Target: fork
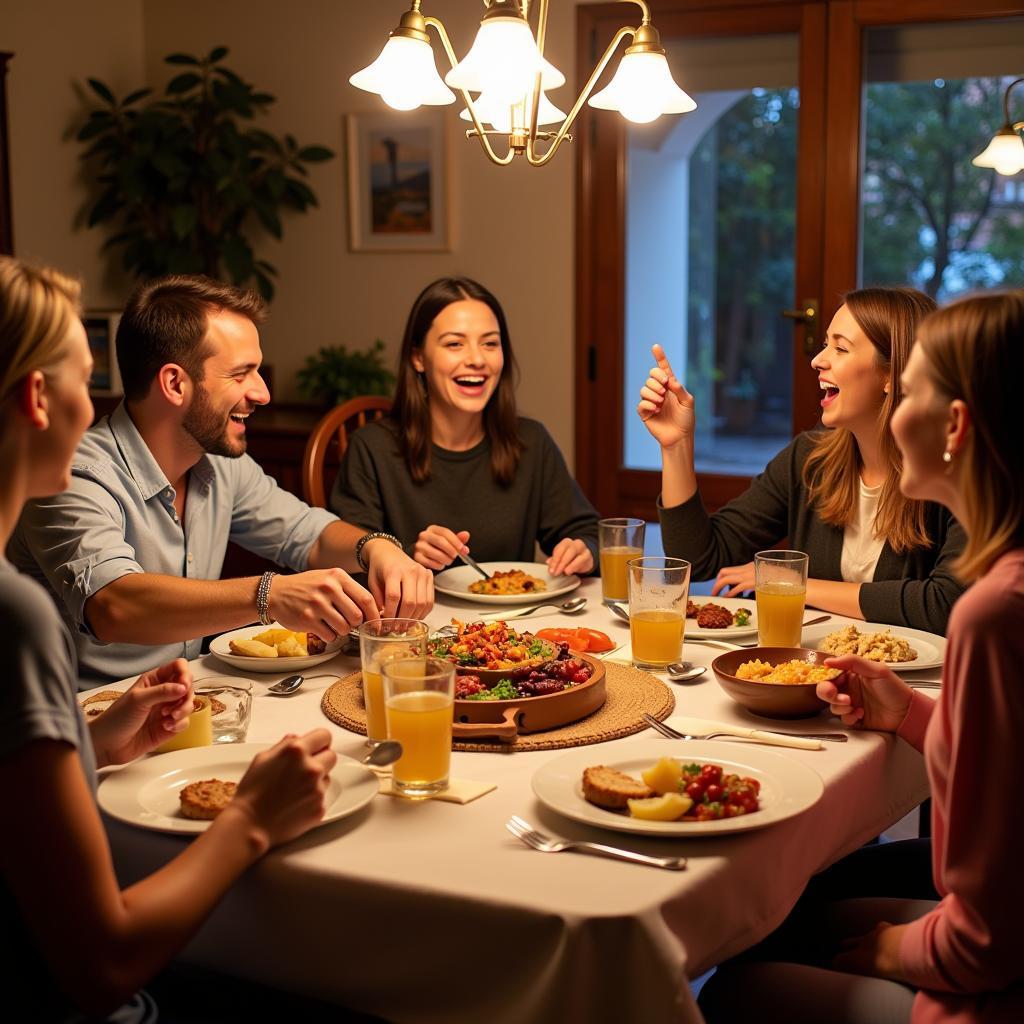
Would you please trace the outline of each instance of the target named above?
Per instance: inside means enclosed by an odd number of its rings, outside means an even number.
[[[640,864],[672,870],[686,870],[687,859],[676,857],[654,857],[619,848],[589,842],[556,840],[534,829],[528,822],[514,815],[506,824],[506,829],[530,847],[541,852],[554,853],[570,850],[604,856]]]
[[[647,713],[643,713],[644,721],[665,737],[675,739],[702,740],[722,737],[741,738],[766,738],[768,742],[774,742],[776,737],[788,739],[803,739],[816,741],[848,742],[848,735],[842,732],[820,733],[789,733],[772,730],[759,730],[737,727],[733,730],[726,730],[701,734],[683,733]]]

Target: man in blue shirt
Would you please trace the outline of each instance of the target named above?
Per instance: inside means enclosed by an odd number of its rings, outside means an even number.
[[[176,657],[198,657],[202,637],[263,619],[330,640],[366,619],[398,615],[421,619],[433,605],[432,574],[407,556],[396,539],[347,524],[325,509],[312,508],[279,487],[246,453],[245,420],[271,397],[258,371],[262,358],[257,327],[266,315],[258,296],[202,277],[172,276],[141,285],[129,301],[118,330],[117,350],[126,400],[86,433],[74,458],[71,485],[62,495],[29,503],[7,550],[12,563],[50,588],[76,640],[82,677],[90,681],[128,677]],[[293,569],[295,574],[219,580],[228,540]],[[368,591],[348,574],[361,568],[368,572]]]

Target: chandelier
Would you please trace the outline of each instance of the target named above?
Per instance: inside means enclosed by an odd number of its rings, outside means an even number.
[[[473,124],[465,135],[478,138],[487,157],[497,165],[507,165],[517,156],[524,156],[533,167],[547,164],[563,141],[571,140],[570,130],[586,101],[595,108],[616,110],[633,123],[648,123],[665,113],[684,113],[696,108],[695,102],[674,81],[646,0],[620,0],[640,7],[640,26],[619,28],[605,50],[567,116],[548,99],[546,93],[565,84],[565,76],[543,56],[549,0],[484,0],[486,10],[470,52],[459,62],[442,22],[421,13],[421,0],[413,0],[375,62],[350,77],[352,86],[377,94],[395,110],[411,110],[423,105],[444,105],[457,101],[452,89],[460,90],[465,106],[460,118]],[[596,93],[592,92],[622,39],[631,39],[608,86]],[[443,81],[437,70],[427,28],[435,29],[451,67]],[[529,23],[531,5],[537,9],[536,36]],[[491,140],[505,141],[505,152],[496,152]]]
[[[1024,126],[1024,121],[1014,124],[1011,120],[1009,110],[1010,93],[1014,87],[1024,82],[1024,78],[1019,78],[1009,84],[1005,91],[1003,100],[1004,110],[1004,123],[984,151],[974,158],[972,163],[982,167],[993,168],[1000,174],[1010,176],[1024,169],[1024,141],[1019,132]]]

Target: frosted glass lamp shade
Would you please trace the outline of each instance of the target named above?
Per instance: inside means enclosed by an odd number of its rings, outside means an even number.
[[[499,98],[495,99],[484,93],[474,101],[478,116],[483,123],[488,124],[501,133],[509,133],[512,129],[512,105]],[[566,115],[549,101],[542,90],[539,104],[537,126],[561,123]],[[523,125],[528,124],[532,111],[533,91],[526,96],[523,118]],[[468,109],[463,109],[460,114],[461,120],[472,121]]]
[[[1024,169],[1024,140],[1011,126],[1005,126],[993,138],[985,150],[973,159],[972,163],[981,167],[993,168],[1001,175],[1012,175]]]
[[[677,86],[672,77],[664,53],[627,51],[622,58],[614,76],[608,86],[588,99],[590,105],[600,109],[616,110],[633,123],[648,123],[664,113],[684,113],[695,109],[696,104],[691,97]]]
[[[528,24],[522,18],[508,17],[490,17],[482,23],[470,51],[462,61],[446,75],[445,82],[450,86],[472,92],[484,93],[496,101],[515,103],[531,89],[537,73],[541,72],[543,89],[557,88],[565,82],[564,74],[542,58]]]
[[[438,74],[432,49],[428,42],[393,34],[388,40],[378,58],[370,65],[351,76],[349,82],[355,87],[381,95],[386,104],[397,110],[411,110],[423,105],[440,105],[453,103],[456,97],[445,85]]]

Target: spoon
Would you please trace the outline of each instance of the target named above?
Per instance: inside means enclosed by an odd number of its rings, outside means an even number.
[[[609,602],[608,606],[612,612],[620,618],[627,622],[630,622],[628,611],[623,608],[621,604],[614,602]]]
[[[675,664],[669,665],[667,671],[668,677],[671,682],[682,683],[687,683],[692,682],[700,678],[707,670],[705,666],[694,666],[689,663]]]
[[[279,696],[288,696],[297,691],[304,681],[304,677],[299,674],[289,676],[272,685],[266,691],[268,695]]]
[[[376,767],[381,767],[391,764],[399,759],[403,753],[403,748],[400,742],[392,740],[385,740],[376,745],[366,756],[361,759],[360,763]]]
[[[543,608],[554,608],[563,613],[574,614],[582,610],[587,603],[587,598],[581,596],[561,602],[548,602],[503,613],[497,616],[486,616],[483,620],[488,621],[495,618],[506,619],[520,617],[532,614]]]

